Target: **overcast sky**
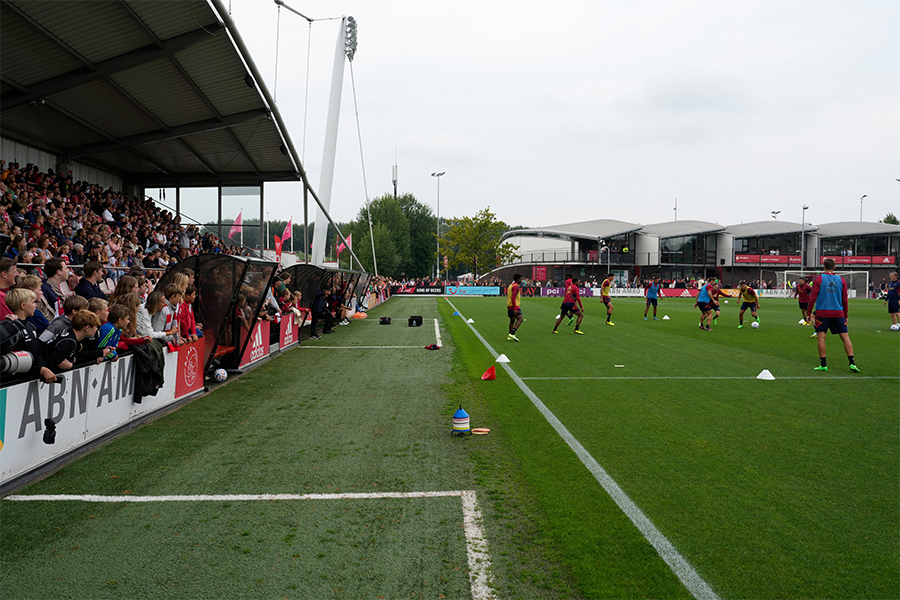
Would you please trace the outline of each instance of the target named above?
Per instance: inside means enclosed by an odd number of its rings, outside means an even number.
[[[772,219],[771,211],[782,211],[778,218],[799,223],[804,202],[809,222],[859,221],[862,194],[864,221],[877,221],[890,211],[900,215],[900,2],[895,0],[657,1],[422,1],[286,0],[287,4],[315,19],[351,15],[357,20],[359,45],[353,64],[363,150],[361,160],[350,69],[345,74],[331,214],[338,222],[353,219],[366,198],[362,159],[370,198],[392,192],[392,164],[399,164],[399,193],[411,193],[434,209],[437,197],[436,171],[446,171],[440,182],[440,216],[469,216],[488,205],[505,223],[535,227],[608,217],[642,224],[668,221],[677,220],[696,219],[728,224]],[[316,190],[320,188],[325,122],[339,20],[309,23],[285,10],[270,0],[224,0],[275,100]],[[271,218],[302,220],[299,185],[267,185],[267,203]],[[308,109],[305,110],[307,55],[309,59]]]

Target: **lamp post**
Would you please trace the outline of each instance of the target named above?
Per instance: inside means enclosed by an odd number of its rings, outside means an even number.
[[[437,255],[435,277],[437,279],[439,278],[441,257],[440,252],[440,212],[439,208],[440,194],[440,179],[446,172],[434,172],[430,175],[437,178],[437,202],[436,207],[437,224],[436,231],[437,239],[436,243],[437,247]]]
[[[802,277],[805,265],[805,211],[809,208],[805,204],[802,206],[801,235],[801,275]]]
[[[860,222],[862,222],[863,218],[863,199],[868,196],[864,194],[864,195],[861,196],[860,201]]]

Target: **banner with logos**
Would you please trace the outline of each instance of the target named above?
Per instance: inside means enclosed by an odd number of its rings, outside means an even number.
[[[199,338],[196,342],[181,345],[175,355],[177,359],[177,375],[175,385],[175,400],[179,399],[196,392],[204,387],[203,359],[204,355],[205,338]]]
[[[532,266],[532,280],[537,281],[547,281],[547,266]]]
[[[825,258],[832,258],[836,265],[862,265],[887,266],[895,264],[895,257],[891,256],[820,256],[820,264],[824,262]]]
[[[445,287],[445,293],[449,296],[453,295],[457,296],[468,295],[491,296],[497,296],[501,295],[500,290],[500,286],[448,286]]]
[[[253,364],[261,360],[269,355],[270,347],[270,323],[267,321],[258,321],[255,325],[251,334],[251,340],[246,348],[239,364],[239,368]]]
[[[391,295],[405,294],[408,295],[443,295],[443,286],[425,286],[405,285],[391,286]]]
[[[281,318],[280,330],[279,347],[282,351],[298,343],[299,339],[299,332],[300,324],[294,323],[294,315],[289,313]]]
[[[801,264],[801,256],[785,255],[734,254],[734,263],[739,264],[770,264],[797,265]]]

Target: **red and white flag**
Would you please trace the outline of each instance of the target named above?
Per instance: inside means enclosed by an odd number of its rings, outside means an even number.
[[[228,237],[233,238],[237,234],[241,232],[242,228],[242,210],[236,218],[229,232]]]
[[[292,220],[289,220],[285,228],[281,237],[282,241],[283,242],[291,238],[292,232]]]
[[[349,248],[352,249],[352,234],[351,234],[346,237],[346,245],[342,242],[337,248],[337,254],[339,255],[345,248]]]
[[[282,253],[283,245],[283,240],[276,235],[275,234],[274,239],[276,254],[276,262],[280,262]]]

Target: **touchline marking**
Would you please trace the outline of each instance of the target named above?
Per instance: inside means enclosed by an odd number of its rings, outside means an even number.
[[[499,363],[563,439],[567,443],[614,501],[635,525],[692,595],[699,600],[720,600],[717,595],[673,545],[658,529],[603,468],[531,390],[507,363]],[[498,355],[472,324],[468,323],[469,327],[492,355],[496,359]],[[447,302],[459,313],[448,297]],[[460,318],[465,319],[460,312]]]
[[[11,495],[4,499],[10,501],[71,501],[111,503],[184,502],[213,501],[281,501],[314,500],[405,499],[448,497],[461,497],[463,524],[466,538],[467,558],[472,598],[476,600],[495,600],[490,580],[491,560],[483,527],[483,518],[477,502],[476,492],[472,490],[453,490],[451,491],[362,493],[304,494],[184,495],[144,496],[123,495],[117,496],[91,495]]]
[[[436,341],[437,346],[442,347],[444,347],[443,346],[440,333],[439,323],[437,317],[436,319],[435,317],[434,322]]]
[[[754,380],[758,377],[752,375],[743,377],[725,376],[675,376],[671,377],[653,376],[637,376],[633,377],[613,376],[582,376],[560,377],[551,376],[545,377],[521,377],[522,381],[529,380],[712,380]],[[898,376],[830,376],[825,374],[818,376],[783,376],[775,377],[776,380],[820,380],[851,379],[855,380],[870,379],[900,379]]]
[[[299,348],[312,349],[413,349],[411,348],[421,349],[423,346],[322,346],[318,345],[314,346],[310,345],[300,345]]]

